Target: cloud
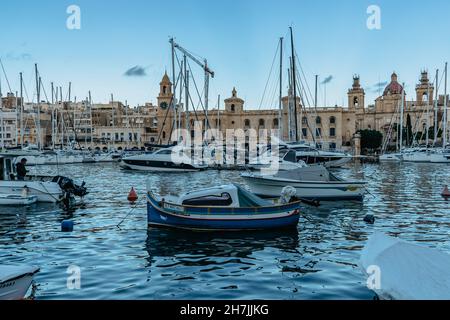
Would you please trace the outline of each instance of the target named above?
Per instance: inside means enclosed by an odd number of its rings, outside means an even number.
[[[147,75],[146,70],[146,68],[137,65],[127,70],[124,74],[125,76],[132,77],[140,77],[145,76]]]
[[[5,58],[8,60],[19,61],[26,60],[30,60],[32,59],[32,55],[29,53],[26,52],[22,53],[10,52],[6,54]]]
[[[322,84],[326,84],[330,83],[333,79],[333,76],[331,75],[327,77],[320,83]]]
[[[388,82],[386,81],[382,82],[379,82],[372,86],[374,87],[371,87],[371,91],[375,93],[378,93],[379,91],[384,89],[388,84]]]

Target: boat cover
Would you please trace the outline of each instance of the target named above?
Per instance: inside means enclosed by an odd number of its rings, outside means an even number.
[[[336,178],[332,175],[330,173],[325,167],[321,166],[311,166],[307,167],[299,168],[293,170],[285,171],[279,171],[274,177],[299,181],[306,181],[323,182],[334,181]]]
[[[435,249],[421,246],[399,240],[385,235],[381,233],[375,233],[369,240],[362,253],[360,264],[366,274],[369,267],[374,266],[379,267],[380,273],[380,288],[373,289],[382,299],[415,300],[446,300],[450,299],[450,255]]]
[[[38,267],[28,266],[8,266],[0,265],[0,284],[8,281],[22,277],[28,275],[33,275],[40,270],[39,269]]]
[[[255,207],[269,207],[273,206],[273,203],[269,201],[262,199],[259,197],[251,193],[240,186],[235,184],[234,186],[236,187],[238,194],[239,203],[240,207],[246,208]]]

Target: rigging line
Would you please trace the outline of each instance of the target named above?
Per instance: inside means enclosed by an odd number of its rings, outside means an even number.
[[[45,90],[45,88],[43,84],[42,79],[40,79],[40,85],[43,91],[46,98],[47,103],[49,102],[47,94]]]
[[[0,57],[0,62],[4,75],[5,78],[10,92],[12,92],[11,86],[10,85],[9,80],[6,73],[3,63]]]
[[[268,85],[271,78],[272,73],[276,58],[280,48],[280,42],[278,42],[278,43],[274,57],[272,63],[266,83],[261,99],[258,110],[260,110],[262,106],[263,100],[264,100],[267,88]]]
[[[304,78],[306,83],[306,87],[310,96],[312,101],[314,101],[313,96],[308,83],[307,78],[306,76],[303,68],[297,53],[297,51],[295,51],[295,57],[299,65],[300,69],[301,72]]]
[[[192,78],[194,85],[194,86],[199,97],[199,101],[201,105],[203,111],[204,111],[206,123],[206,129],[211,129],[209,122],[209,120],[207,116],[206,115],[206,111],[203,104],[200,93],[199,92],[196,82],[194,77],[192,77]],[[187,62],[188,67],[192,74],[192,68],[191,70],[190,64],[191,63]],[[189,92],[189,96],[191,96],[190,94]],[[192,102],[192,99],[191,100]]]

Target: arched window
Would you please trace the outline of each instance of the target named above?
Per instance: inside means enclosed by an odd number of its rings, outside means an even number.
[[[232,104],[231,107],[231,111],[234,112],[235,112],[235,104]]]
[[[316,117],[316,124],[321,124],[322,120],[321,122],[321,117],[317,116],[319,117]]]
[[[264,119],[260,119],[259,122],[259,128],[264,128],[265,124],[265,120]]]
[[[247,128],[249,128],[251,123],[249,119],[245,119],[244,122],[244,126]]]
[[[356,107],[358,107],[359,103],[359,101],[358,97],[354,97],[353,101],[353,105]]]
[[[166,133],[164,130],[162,135],[163,139],[167,138],[166,137]]]
[[[275,118],[273,121],[273,126],[274,128],[278,128],[279,126],[279,122],[278,118]]]
[[[330,119],[330,124],[336,124],[336,118],[333,116],[331,116]]]
[[[165,86],[163,86],[163,94],[165,95],[167,91],[167,87]]]
[[[306,125],[307,123],[308,125],[308,121],[307,117],[303,117],[302,120],[302,124]]]

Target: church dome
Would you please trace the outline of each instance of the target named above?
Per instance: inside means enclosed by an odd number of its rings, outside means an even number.
[[[394,72],[391,77],[391,81],[390,83],[385,89],[383,94],[384,96],[394,94],[400,94],[403,92],[403,88],[397,80],[397,74]]]

